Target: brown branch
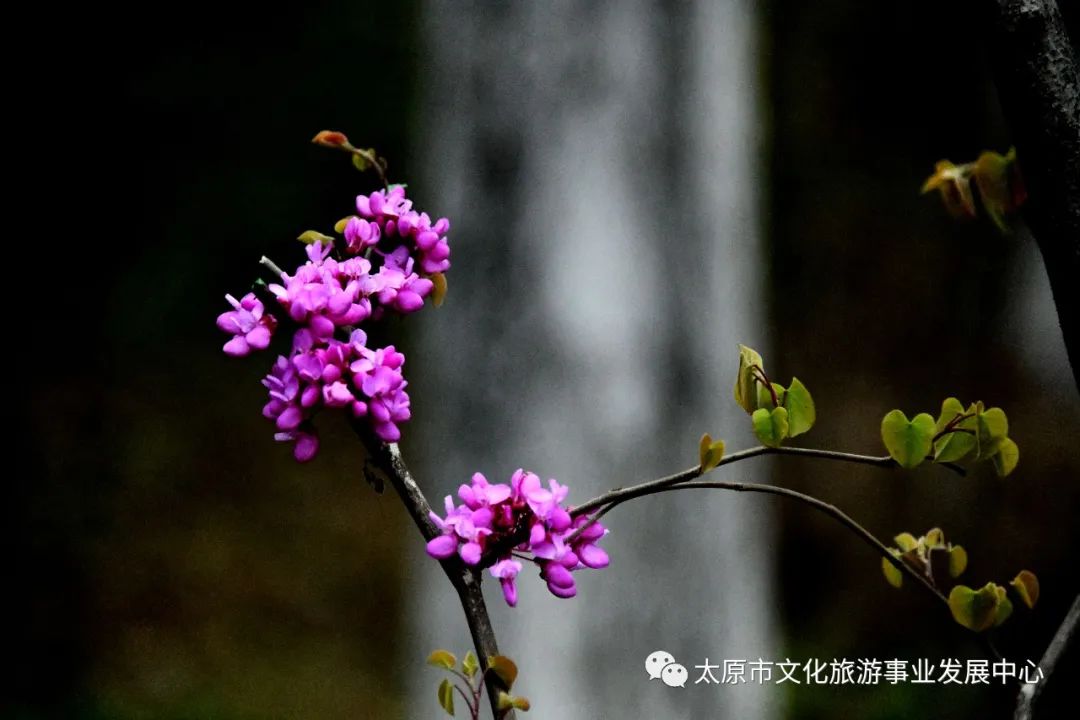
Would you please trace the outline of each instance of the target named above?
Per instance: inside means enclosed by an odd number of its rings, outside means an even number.
[[[1038,667],[1042,670],[1043,676],[1039,682],[1023,685],[1018,696],[1014,720],[1030,720],[1033,716],[1034,704],[1042,692],[1054,669],[1075,634],[1080,621],[1080,594],[1074,600],[1071,607],[1047,648],[1039,663]]]
[[[1028,195],[1023,215],[1043,256],[1074,380],[1080,390],[1080,285],[1075,281],[1080,274],[1080,77],[1076,56],[1060,10],[1055,0],[986,0],[992,36],[987,51],[993,62],[995,81],[1004,113],[1012,129]]]
[[[397,445],[379,442],[364,425],[354,421],[353,428],[367,449],[370,462],[384,474],[397,493],[426,542],[442,534],[430,517],[431,507],[409,470]],[[495,633],[488,614],[481,587],[481,577],[478,571],[464,564],[458,555],[439,561],[446,575],[457,592],[465,615],[481,668],[486,669],[493,657],[499,654]],[[512,710],[504,714],[496,705],[499,692],[508,690],[497,673],[485,673],[485,682],[493,717],[512,719],[516,716]]]
[[[835,506],[813,497],[787,488],[769,485],[750,483],[719,481],[689,481],[676,485],[656,486],[642,490],[633,496],[637,497],[685,489],[722,489],[740,492],[751,492],[778,495],[796,500],[813,508],[832,518],[854,533],[864,542],[875,550],[892,565],[912,579],[938,600],[948,605],[948,600],[932,583],[928,578],[917,571],[892,553],[888,547],[852,518]],[[610,505],[605,511],[612,509],[615,505]]]
[[[722,458],[716,467],[763,455],[786,455],[829,460],[887,468],[898,468],[897,464],[890,456],[873,456],[810,448],[784,447],[770,448],[762,445],[733,453]],[[654,489],[680,485],[703,475],[700,466],[695,466],[669,476],[626,488],[617,488],[590,500],[574,508],[570,515],[576,517],[612,503],[618,503],[651,493]],[[966,474],[964,468],[948,463],[939,464],[963,476]]]

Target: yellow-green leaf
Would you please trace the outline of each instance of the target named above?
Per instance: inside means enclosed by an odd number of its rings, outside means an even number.
[[[938,462],[956,462],[964,458],[974,449],[976,444],[974,430],[976,421],[974,417],[969,417],[952,426],[962,431],[950,432],[941,436],[934,444],[934,459]],[[943,403],[941,412],[935,426],[935,435],[942,433],[950,423],[954,422],[957,417],[965,414],[965,410],[957,398],[949,397]],[[970,412],[975,412],[973,406]]]
[[[512,704],[515,709],[525,712],[530,711],[531,705],[528,699],[522,696],[515,696],[512,700]]]
[[[883,557],[881,561],[883,574],[888,583],[894,587],[899,588],[902,586],[903,578],[903,572]],[[899,553],[891,550],[893,555],[899,558]]]
[[[1004,233],[1009,233],[1009,228],[1004,217],[1013,210],[1012,196],[1009,185],[1010,161],[1004,156],[992,151],[985,151],[975,161],[973,173],[985,209],[999,229]]]
[[[816,410],[810,392],[797,378],[793,378],[790,386],[784,394],[783,406],[788,410],[789,436],[794,437],[810,430],[816,419]]]
[[[462,662],[462,668],[464,672],[468,677],[472,677],[479,669],[479,662],[472,650],[468,650]]]
[[[1039,599],[1040,589],[1039,582],[1035,574],[1027,570],[1022,570],[1010,583],[1023,603],[1029,608],[1033,608]]]
[[[923,539],[924,546],[928,548],[938,547],[944,545],[945,539],[943,531],[939,528],[933,528],[927,532]]]
[[[430,654],[427,659],[427,664],[449,670],[453,670],[457,662],[455,655],[447,650],[437,649]]]
[[[901,552],[907,552],[914,549],[918,546],[918,541],[912,534],[905,532],[897,535],[894,539]]]
[[[500,655],[496,655],[489,659],[489,669],[497,675],[503,682],[508,690],[510,689],[516,679],[518,672],[516,665],[510,658]]]
[[[363,172],[367,170],[371,167],[371,162],[363,154],[354,153],[352,156],[352,162],[355,168]],[[373,150],[369,149],[369,150],[373,155]]]
[[[950,548],[949,553],[949,573],[951,577],[955,578],[962,574],[967,567],[968,557],[966,552],[963,547],[957,545]]]
[[[734,396],[737,403],[748,413],[752,413],[758,408],[755,375],[752,369],[755,365],[758,369],[764,367],[761,355],[749,347],[739,344],[739,365],[738,372],[734,387]]]
[[[779,447],[782,442],[788,435],[788,411],[783,407],[776,407],[771,411],[766,408],[760,408],[752,413],[752,423],[755,434],[762,444],[769,447]]]
[[[881,425],[881,436],[890,456],[902,467],[911,469],[919,465],[930,452],[935,429],[935,419],[927,413],[918,414],[910,421],[902,411],[895,409],[886,414]]]
[[[1006,415],[1002,409],[994,407],[978,414],[976,428],[979,458],[989,458],[996,454],[1002,445],[1007,436],[1008,430],[1008,423]]]
[[[998,603],[995,614],[993,626],[997,627],[1004,623],[1011,614],[1013,610],[1013,603],[1008,599],[1005,588],[995,585],[995,589],[998,596]]]
[[[1002,441],[997,453],[992,458],[993,463],[997,474],[1001,477],[1005,477],[1012,473],[1018,464],[1019,456],[1019,449],[1016,443],[1011,439],[1006,437]]]
[[[334,226],[334,231],[340,234],[343,234],[348,223],[354,216],[348,216],[337,221]]]
[[[714,441],[708,433],[703,435],[699,444],[699,461],[702,473],[708,472],[716,467],[723,457],[724,449],[724,442],[721,440]]]
[[[314,230],[308,230],[299,235],[297,239],[298,240],[305,244],[321,243],[325,245],[333,244],[334,238]]]
[[[439,705],[451,716],[455,715],[454,707],[453,686],[448,679],[443,679],[438,688],[437,694]]]
[[[994,583],[989,583],[977,591],[962,585],[955,586],[950,593],[948,600],[950,609],[955,620],[961,625],[976,632],[981,632],[994,625],[998,617],[1000,596]]]
[[[433,282],[432,301],[435,307],[439,307],[443,304],[447,291],[447,282],[445,276],[441,273],[435,273],[430,276],[431,281]]]

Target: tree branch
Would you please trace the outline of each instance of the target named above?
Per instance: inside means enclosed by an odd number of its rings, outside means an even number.
[[[1043,257],[1074,379],[1080,390],[1080,285],[1075,281],[1080,274],[1080,77],[1076,57],[1059,8],[1053,0],[987,0],[993,39],[987,50],[992,59],[996,83],[1004,113],[1012,129],[1028,194],[1024,215]]]
[[[353,427],[368,451],[369,459],[389,480],[426,542],[442,533],[430,518],[431,507],[409,470],[397,445],[379,442],[361,423],[353,422]],[[480,574],[455,555],[439,562],[456,591],[465,614],[473,643],[482,669],[488,668],[491,658],[499,654],[495,635],[482,593]],[[501,715],[497,705],[498,692],[508,690],[495,672],[484,673],[487,692],[494,718],[514,719],[516,714],[512,710]]]
[[[718,467],[754,457],[765,455],[789,455],[822,459],[887,468],[895,468],[899,467],[890,456],[872,456],[811,448],[781,447],[774,448],[758,446],[724,456],[717,465]],[[603,506],[614,503],[620,503],[633,498],[649,494],[657,488],[664,488],[685,483],[702,475],[700,466],[695,466],[669,476],[626,488],[617,488],[575,507],[570,514],[574,517],[588,513]],[[962,476],[967,473],[962,467],[949,463],[939,463]]]
[[[893,566],[915,581],[938,600],[948,605],[948,599],[933,584],[930,580],[896,556],[879,540],[855,520],[835,506],[813,497],[787,488],[769,485],[750,483],[719,481],[691,481],[675,485],[657,486],[642,489],[632,497],[637,497],[685,489],[722,489],[740,492],[751,492],[777,495],[794,499],[815,509],[832,518],[857,535],[861,540],[874,549]],[[614,503],[605,508],[604,513],[615,507]],[[625,498],[617,504],[625,502],[631,498]]]
[[[1039,667],[1043,673],[1043,677],[1040,682],[1023,685],[1019,693],[1014,716],[1014,720],[1030,720],[1033,716],[1034,704],[1042,692],[1054,669],[1075,634],[1077,627],[1080,622],[1080,594],[1073,602],[1061,625],[1056,632],[1039,663]]]

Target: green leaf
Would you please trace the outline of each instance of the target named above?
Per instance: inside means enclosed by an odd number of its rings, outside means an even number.
[[[437,649],[430,654],[427,659],[427,664],[449,670],[453,670],[455,668],[457,661],[453,653],[442,649]]]
[[[982,203],[988,214],[1002,233],[1009,233],[1010,229],[1005,220],[1005,215],[1012,211],[1012,196],[1009,186],[1009,170],[1010,161],[1004,156],[992,151],[985,151],[976,159],[973,172],[981,197]]]
[[[724,449],[724,442],[720,440],[713,441],[710,435],[707,433],[703,435],[699,444],[699,461],[702,473],[708,472],[716,467],[723,457]]]
[[[752,413],[758,408],[756,387],[757,383],[754,373],[751,368],[755,366],[762,369],[763,363],[761,355],[749,347],[739,344],[739,365],[738,372],[734,387],[734,393],[735,401],[748,413]]]
[[[766,408],[760,408],[752,413],[752,423],[755,434],[761,443],[769,447],[778,447],[788,435],[789,424],[787,410],[783,407],[775,407],[771,412]]]
[[[881,561],[883,574],[888,583],[894,587],[899,588],[902,586],[903,578],[903,573],[895,566],[883,557]],[[895,557],[899,558],[900,554],[894,550],[890,550]]]
[[[1019,456],[1019,449],[1016,443],[1010,438],[1004,438],[997,453],[992,458],[993,463],[997,474],[1001,477],[1005,477],[1012,473],[1018,464]]]
[[[963,547],[957,545],[950,548],[949,553],[949,573],[952,578],[956,578],[963,573],[967,566],[968,560],[967,554]]]
[[[1039,599],[1040,589],[1039,582],[1035,574],[1027,570],[1022,570],[1010,583],[1023,603],[1029,608],[1033,608]]]
[[[455,715],[454,707],[453,686],[448,679],[443,679],[438,688],[437,694],[439,705],[451,716]]]
[[[935,434],[942,432],[948,423],[952,421],[958,416],[964,414],[964,408],[961,402],[955,397],[949,397],[944,400],[942,404],[942,410],[936,422],[935,430]]]
[[[321,243],[325,245],[333,244],[334,238],[313,230],[309,230],[302,233],[297,239],[298,240],[305,244]]]
[[[488,668],[492,671],[503,681],[507,689],[511,688],[518,674],[518,670],[515,663],[507,656],[497,655],[490,658]]]
[[[479,669],[479,662],[472,650],[468,650],[462,662],[462,668],[464,672],[468,677],[472,677]]]
[[[360,171],[366,171],[372,167],[372,164],[368,157],[375,157],[375,151],[373,147],[366,149],[367,156],[361,154],[355,153],[352,156],[352,164]]]
[[[977,591],[962,585],[955,586],[950,593],[948,600],[950,609],[955,620],[961,625],[976,632],[982,632],[997,623],[1001,595],[997,591],[998,587],[993,583],[988,583],[984,587]]]
[[[783,404],[783,399],[786,392],[782,385],[771,381],[770,385],[772,392],[762,383],[758,382],[756,386],[756,407],[761,408],[773,408]],[[773,403],[773,393],[775,393],[777,399],[777,403]]]
[[[978,447],[979,459],[990,458],[996,454],[1007,437],[1008,429],[1008,423],[1006,415],[1002,409],[994,407],[977,414],[976,437]]]
[[[784,394],[783,406],[788,410],[789,436],[794,437],[810,430],[816,419],[815,407],[810,392],[797,378],[793,378],[790,386]]]
[[[891,457],[902,467],[910,469],[919,465],[930,452],[935,429],[935,419],[927,413],[918,414],[910,421],[902,411],[896,409],[889,412],[883,419],[881,426],[882,439]]]
[[[940,547],[945,544],[945,539],[943,531],[939,528],[933,528],[927,532],[923,538],[923,545],[928,548]]]
[[[973,416],[958,423],[955,427],[967,432],[950,432],[941,436],[934,444],[934,461],[939,462],[957,462],[969,454],[976,446],[974,432],[976,421]],[[965,410],[957,398],[947,398],[943,403],[941,412],[935,426],[935,435],[942,433],[950,422],[954,421],[956,417],[965,414]],[[967,412],[975,413],[974,404]]]
[[[905,532],[895,536],[894,540],[901,552],[907,552],[916,549],[918,545],[918,541],[914,536]]]
[[[993,625],[996,627],[1001,625],[1011,614],[1013,610],[1012,602],[1007,598],[1005,588],[994,585],[998,595],[998,603],[995,614]]]

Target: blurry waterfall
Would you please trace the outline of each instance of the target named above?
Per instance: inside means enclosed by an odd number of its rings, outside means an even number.
[[[754,8],[741,0],[676,3],[619,2],[454,3],[431,0],[422,7],[423,23],[417,41],[421,68],[417,202],[452,221],[452,261],[446,305],[425,320],[409,370],[417,418],[405,447],[434,505],[478,470],[503,483],[518,466],[571,485],[571,504],[610,488],[648,479],[693,465],[702,431],[725,438],[732,449],[752,444],[747,421],[730,398],[739,341],[768,350],[756,189],[761,181]],[[522,672],[518,690],[533,701],[537,718],[684,717],[768,718],[776,714],[762,686],[693,685],[705,660],[777,658],[771,531],[761,498],[695,490],[661,495],[622,507],[608,516],[610,568],[578,573],[578,598],[556,600],[528,567],[519,579],[520,604],[506,609],[496,581],[484,582],[502,651],[516,659]],[[419,659],[436,646],[462,652],[470,645],[456,597],[433,562],[416,571],[411,657]],[[657,648],[667,650],[690,670],[686,689],[670,689],[646,677],[644,657]],[[435,675],[417,672],[412,717],[434,704]],[[765,477],[765,461],[728,471],[735,478]]]

